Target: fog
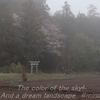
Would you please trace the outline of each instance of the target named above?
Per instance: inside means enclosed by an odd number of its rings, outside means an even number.
[[[100,7],[99,3],[100,5],[100,0],[67,0],[68,4],[71,6],[71,9],[74,14],[75,14],[76,16],[79,11],[83,13],[87,14],[87,8],[89,4],[92,4],[97,7],[97,11],[100,12]],[[64,4],[64,3],[66,0],[47,0],[47,4],[48,4],[51,10],[50,10],[52,14],[58,10],[62,10],[61,9]]]
[[[0,67],[1,65],[0,72],[3,73],[19,73],[19,72],[24,65],[27,71],[27,73],[30,69],[29,61],[40,61],[40,66],[39,68],[40,72],[49,73],[59,73],[64,73],[68,74],[74,72],[78,74],[78,73],[85,72],[96,72],[100,73],[100,15],[99,0],[90,0],[77,0],[69,0],[64,4],[64,0],[47,0],[49,1],[43,0],[0,0],[0,48],[1,52],[0,57]],[[53,13],[58,10],[62,10],[55,13],[54,15],[50,14],[48,6],[52,9],[51,10],[51,13]],[[63,8],[60,7],[63,6]],[[96,8],[97,6],[98,10]]]

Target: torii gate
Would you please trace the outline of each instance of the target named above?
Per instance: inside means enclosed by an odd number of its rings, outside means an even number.
[[[31,66],[31,75],[33,72],[33,68],[36,67],[36,73],[38,73],[38,66],[40,61],[29,61]]]

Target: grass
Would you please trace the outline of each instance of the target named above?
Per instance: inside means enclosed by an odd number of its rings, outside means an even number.
[[[82,77],[96,77],[100,76],[99,73],[82,73],[78,74],[74,73],[66,75],[67,74],[43,74],[45,73],[41,74],[29,74],[28,72],[27,76],[28,80],[44,80],[57,79],[64,79],[69,78]],[[0,81],[2,81],[9,80],[7,81],[12,80],[16,80],[14,81],[18,80],[16,81],[22,81],[22,77],[21,74],[16,74],[10,73],[12,74],[7,74],[1,73],[0,76]]]

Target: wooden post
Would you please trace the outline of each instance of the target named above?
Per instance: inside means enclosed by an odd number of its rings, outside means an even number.
[[[31,75],[33,72],[33,65],[31,65]]]
[[[36,75],[38,72],[38,66],[36,64]]]

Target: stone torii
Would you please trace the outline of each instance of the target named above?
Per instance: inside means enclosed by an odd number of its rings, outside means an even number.
[[[36,73],[38,73],[38,66],[40,62],[41,61],[29,61],[31,66],[31,75],[33,72],[33,68],[36,67]]]

